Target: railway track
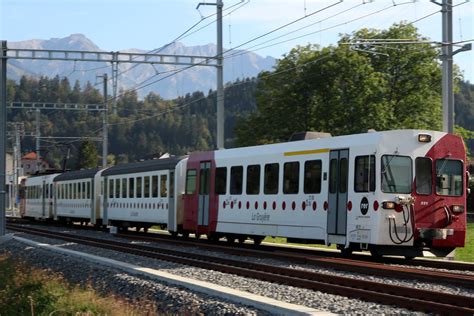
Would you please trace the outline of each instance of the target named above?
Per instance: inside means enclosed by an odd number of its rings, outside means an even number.
[[[129,231],[130,232],[117,234],[119,236],[129,238],[135,238],[147,241],[161,241],[182,243],[187,242],[195,246],[200,246],[214,248],[225,251],[225,248],[230,248],[230,253],[235,247],[252,251],[258,250],[264,252],[271,253],[267,256],[274,257],[272,253],[279,257],[285,256],[311,261],[318,258],[333,258],[341,262],[346,262],[352,265],[356,262],[372,263],[376,264],[395,264],[407,266],[428,268],[461,271],[469,271],[474,272],[474,264],[470,263],[456,262],[442,260],[416,259],[410,260],[399,258],[390,257],[374,258],[368,255],[354,254],[348,258],[337,252],[331,252],[315,248],[313,249],[304,249],[295,247],[283,246],[278,246],[260,245],[257,247],[251,244],[234,244],[230,247],[223,243],[219,244],[215,244],[201,240],[176,240],[167,235],[163,234],[145,233]]]
[[[314,248],[310,249],[298,247],[293,247],[285,245],[274,246],[266,245],[260,245],[256,247],[252,244],[232,244],[232,247],[225,243],[214,243],[204,239],[197,240],[192,238],[188,239],[177,239],[168,234],[152,233],[146,233],[131,231],[117,234],[117,236],[128,238],[136,238],[144,241],[159,242],[164,242],[180,244],[187,243],[193,246],[202,247],[231,252],[233,248],[237,248],[246,249],[251,252],[257,250],[269,253],[268,258],[281,258],[285,256],[302,263],[321,257],[328,258],[334,258],[341,262],[346,262],[353,266],[354,261],[383,264],[390,264],[417,267],[459,271],[467,271],[474,272],[474,264],[461,262],[423,258],[410,260],[394,257],[375,258],[369,255],[359,254],[355,253],[348,257],[343,255],[339,252],[332,252],[322,249]],[[38,223],[27,220],[17,219],[13,220],[7,219],[7,223],[18,224],[27,224],[38,225]],[[88,230],[97,230],[94,226],[73,225],[74,228]],[[63,225],[52,222],[47,224],[59,227],[65,227]],[[357,272],[358,268],[354,268],[353,272]],[[340,267],[346,266],[343,263]],[[264,254],[259,254],[259,256],[264,256]],[[322,262],[321,265],[326,265]]]
[[[162,249],[147,246],[93,238],[49,231],[41,229],[7,224],[7,229],[52,238],[57,238],[71,242],[144,256],[153,258],[237,275],[287,285],[365,300],[389,305],[393,305],[414,310],[439,314],[455,314],[470,315],[474,314],[474,298],[470,297],[417,289],[363,280],[337,276],[330,276],[320,273],[278,267],[219,257],[196,254],[185,251]]]

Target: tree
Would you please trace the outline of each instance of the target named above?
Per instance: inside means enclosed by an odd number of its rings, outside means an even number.
[[[98,158],[99,158],[95,144],[89,139],[87,139],[82,142],[78,152],[78,157],[76,167],[77,170],[82,169],[94,168],[98,166]]]
[[[424,40],[411,25],[398,24],[385,31],[363,29],[351,35],[342,36],[337,45],[320,49],[316,46],[297,47],[277,63],[274,72],[263,72],[258,76],[257,97],[258,111],[239,121],[236,126],[237,142],[238,146],[287,141],[292,132],[301,131],[322,131],[337,135],[364,132],[368,129],[385,130],[401,128],[439,129],[441,125],[441,73],[437,59],[438,51],[427,44],[391,46],[358,46],[356,51],[348,44],[360,38],[392,39],[397,38],[419,40]]]

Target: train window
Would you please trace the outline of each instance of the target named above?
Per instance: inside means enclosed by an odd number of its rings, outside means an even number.
[[[81,198],[84,199],[86,198],[86,193],[87,195],[86,188],[86,182],[82,182],[82,194]]]
[[[134,194],[135,190],[134,185],[134,178],[129,178],[129,187],[128,185],[129,191],[129,198],[134,198]]]
[[[270,164],[266,164],[264,170],[264,194],[277,194],[278,192],[279,174],[279,164],[277,163],[272,163]]]
[[[346,158],[341,158],[340,161],[339,180],[339,192],[341,193],[345,193],[347,192],[348,184],[348,159]]]
[[[418,157],[415,161],[415,170],[416,192],[419,194],[423,194],[428,195],[432,193],[432,162],[430,158]]]
[[[113,188],[114,182],[114,180],[113,179],[109,179],[109,187],[108,185],[109,198],[113,198],[114,196],[113,197],[114,191],[114,186]]]
[[[126,178],[122,178],[122,191],[121,198],[127,198],[127,180]]]
[[[201,166],[200,173],[200,180],[199,193],[202,195],[208,195],[210,190],[210,169],[208,168],[202,168]]]
[[[141,198],[142,196],[142,177],[137,177],[136,180],[136,198]]]
[[[115,179],[115,198],[120,198],[120,194],[121,190],[120,186],[121,182],[120,179]]]
[[[144,177],[144,196],[145,198],[149,198],[150,196],[150,178],[151,177],[148,176]]]
[[[219,195],[225,195],[226,193],[227,173],[227,168],[225,167],[218,167],[220,168],[216,168],[215,179],[215,193]]]
[[[196,191],[196,176],[197,174],[196,169],[189,169],[191,170],[187,170],[186,181],[186,194],[194,194]]]
[[[86,198],[89,199],[91,198],[91,182],[87,182],[86,186],[87,188],[87,194]]]
[[[299,191],[299,162],[289,162],[284,164],[284,185],[283,190],[284,194],[297,194]]]
[[[77,199],[77,184],[75,181],[73,184],[72,194],[72,198],[74,199]]]
[[[314,160],[305,162],[304,183],[304,194],[318,193],[322,192],[321,191],[321,186],[322,164],[322,160]]]
[[[152,197],[158,197],[158,176],[156,175],[154,176],[152,176]]]
[[[160,197],[167,197],[167,175],[161,175],[160,188]]]
[[[246,193],[250,195],[254,195],[259,194],[260,184],[260,165],[251,165],[247,167],[247,178],[246,189]]]
[[[382,191],[388,193],[411,193],[412,187],[412,161],[410,157],[399,156],[393,155],[384,155],[381,159],[381,177]]]
[[[356,192],[375,192],[375,155],[366,156],[357,156],[355,159],[354,191]]]
[[[170,181],[169,188],[170,194],[170,198],[174,198],[174,172],[172,171],[170,171]]]
[[[336,193],[337,189],[337,170],[338,160],[336,159],[331,159],[330,161],[329,180],[329,193]]]
[[[50,196],[48,197],[53,198],[53,184],[51,184],[49,185],[50,189]]]
[[[230,193],[233,194],[242,194],[243,178],[243,167],[241,166],[235,166],[231,168],[230,189]]]
[[[436,193],[440,195],[459,196],[463,195],[463,165],[462,161],[457,160],[445,159],[436,159]]]

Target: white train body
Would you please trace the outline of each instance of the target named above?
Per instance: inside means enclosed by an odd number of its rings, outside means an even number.
[[[197,185],[184,195],[187,215],[183,222],[184,230],[239,238],[247,236],[278,236],[296,240],[335,244],[346,249],[354,245],[364,249],[377,247],[389,251],[392,246],[408,248],[425,244],[441,248],[440,253],[464,244],[465,232],[465,168],[465,154],[462,140],[458,137],[440,132],[408,130],[397,130],[317,139],[191,154],[188,161],[188,178]],[[440,172],[445,174],[445,184],[439,185]],[[207,188],[202,189],[203,177],[209,177],[210,181],[205,180]],[[419,182],[415,182],[416,171],[420,173]],[[423,175],[423,166],[427,164],[428,171]]]
[[[101,182],[101,174],[104,170],[96,169],[90,170],[82,170],[69,172],[62,174],[55,179],[56,191],[55,211],[54,214],[56,220],[77,221],[91,222],[93,224],[102,224],[103,211],[100,204]]]
[[[174,170],[179,158],[167,158],[115,166],[108,169],[103,173],[103,179],[105,186],[105,191],[103,204],[104,214],[104,222],[112,225],[135,226],[148,228],[154,224],[158,225],[167,226],[169,220],[170,214],[174,209]]]
[[[155,225],[165,226],[173,234],[205,234],[212,239],[223,237],[243,240],[250,237],[259,242],[266,236],[286,237],[289,241],[334,244],[345,250],[368,249],[379,254],[401,254],[407,256],[419,256],[427,249],[442,257],[457,247],[464,246],[466,230],[466,201],[467,191],[466,156],[463,142],[460,137],[440,132],[415,130],[396,130],[314,139],[251,147],[193,153],[186,157],[174,157],[115,166],[107,169],[83,170],[27,179],[27,217],[88,221],[97,225],[145,228]],[[44,199],[36,193],[38,185],[48,197]],[[55,200],[51,197],[55,189]]]

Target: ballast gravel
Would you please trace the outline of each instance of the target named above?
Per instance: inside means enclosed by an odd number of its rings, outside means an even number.
[[[42,268],[48,268],[60,272],[69,280],[76,283],[84,284],[88,283],[103,291],[111,291],[122,297],[127,297],[133,300],[143,298],[145,292],[147,298],[152,297],[161,311],[169,313],[189,313],[222,314],[265,314],[264,312],[215,299],[204,297],[205,296],[171,286],[167,286],[148,279],[129,275],[109,268],[105,268],[92,264],[79,263],[77,259],[39,249],[34,249],[13,241],[8,243],[7,249],[24,260]],[[209,282],[291,303],[340,314],[395,314],[416,315],[417,313],[396,307],[383,305],[340,296],[261,281],[183,265],[102,249],[36,236],[21,234],[27,238],[40,242],[58,245],[68,249],[84,252],[154,269],[162,269],[170,273]],[[93,231],[75,230],[71,230],[67,232],[96,237],[100,235],[108,239],[113,237],[108,234]],[[257,262],[268,264],[267,260],[251,258]],[[273,264],[284,265],[281,261],[272,260]],[[195,248],[196,252],[204,253],[202,249]],[[322,270],[311,267],[311,271]],[[23,251],[26,247],[30,251]],[[299,266],[294,268],[306,268]]]
[[[100,293],[113,294],[126,300],[134,306],[153,305],[159,314],[184,315],[269,315],[269,313],[246,306],[241,306],[202,294],[193,292],[187,289],[162,283],[143,277],[137,277],[116,269],[95,264],[77,258],[59,254],[54,252],[29,246],[15,240],[11,240],[0,245],[0,253],[9,253],[12,258],[26,263],[34,267],[60,273],[67,280],[73,284],[78,284],[82,286],[90,286]],[[53,240],[42,238],[42,242],[54,244]],[[115,260],[122,260],[115,256]],[[85,247],[90,250],[94,247]],[[92,251],[84,251],[88,253],[93,253]],[[101,254],[96,251],[97,256]]]

